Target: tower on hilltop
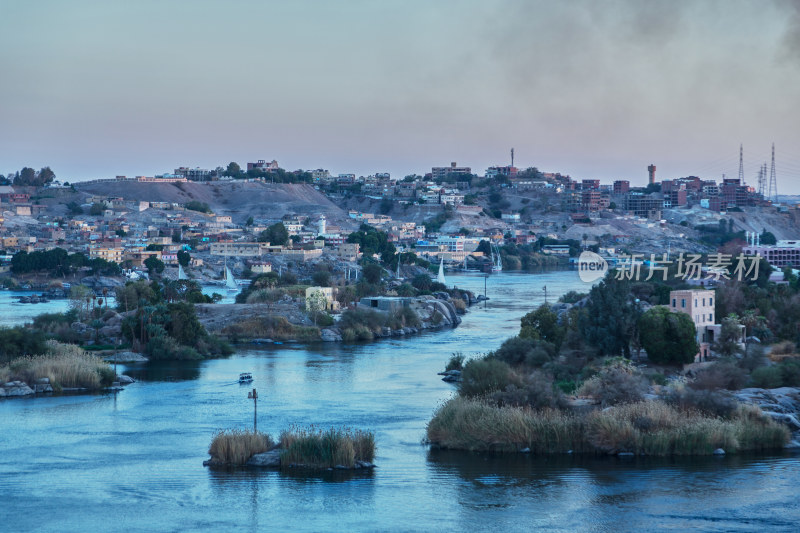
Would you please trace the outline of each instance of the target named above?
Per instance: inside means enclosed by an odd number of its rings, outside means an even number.
[[[655,182],[655,175],[656,167],[654,164],[650,164],[647,168],[648,169],[649,177],[649,184],[654,184]]]

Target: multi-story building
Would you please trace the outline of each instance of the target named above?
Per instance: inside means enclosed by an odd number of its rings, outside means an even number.
[[[328,170],[324,169],[318,169],[309,171],[312,177],[313,182],[317,183],[320,182],[327,182],[331,180],[331,176]]]
[[[434,180],[447,178],[449,176],[463,176],[471,174],[471,167],[458,167],[456,162],[451,162],[450,167],[432,167],[431,178]]]
[[[486,169],[485,176],[487,178],[495,178],[501,176],[512,178],[516,177],[518,173],[518,169],[515,167],[510,165],[508,166],[493,166]]]
[[[215,255],[249,257],[257,257],[269,252],[270,247],[269,243],[257,242],[216,242],[210,244],[210,254]]]
[[[247,164],[247,170],[260,170],[264,172],[276,172],[280,168],[278,163],[275,159],[270,162],[266,162],[265,160],[259,160],[255,163],[249,162]]]
[[[709,357],[712,345],[718,339],[721,332],[721,324],[715,324],[715,290],[696,289],[692,290],[670,291],[670,302],[668,307],[671,312],[679,312],[689,314],[696,328],[696,339],[699,345],[699,351],[695,357],[695,361],[702,361]],[[743,346],[746,339],[745,326],[741,325],[740,330],[739,344]]]
[[[198,167],[194,168],[180,167],[174,170],[175,175],[184,177],[192,181],[209,181],[217,176],[216,170],[202,169]]]
[[[630,182],[626,180],[616,180],[613,184],[613,193],[618,195],[621,194],[625,194],[629,192],[630,188]]]
[[[663,206],[663,199],[661,195],[656,193],[648,194],[639,194],[629,193],[625,200],[625,209],[632,212],[636,216],[651,219],[660,219]]]
[[[110,262],[121,263],[123,260],[124,250],[120,247],[97,247],[93,246],[89,248],[89,258],[94,259],[99,258]]]
[[[796,240],[780,240],[774,245],[749,244],[741,249],[745,255],[759,255],[766,259],[772,267],[781,268],[788,266],[800,267],[800,241]]]

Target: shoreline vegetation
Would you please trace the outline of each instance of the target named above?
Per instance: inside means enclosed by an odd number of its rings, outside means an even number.
[[[376,449],[375,438],[372,432],[347,428],[331,428],[324,430],[312,426],[308,428],[292,428],[281,432],[277,443],[266,433],[236,429],[219,431],[214,435],[208,451],[211,459],[203,463],[207,466],[261,466],[282,468],[304,468],[317,470],[332,469],[349,469],[372,468]]]
[[[554,408],[534,409],[529,407],[497,406],[486,400],[454,397],[438,408],[427,428],[427,441],[440,448],[473,451],[518,452],[522,451],[538,454],[581,453],[608,454],[629,454],[660,456],[679,455],[711,455],[722,450],[726,453],[780,449],[789,441],[789,430],[763,414],[758,407],[739,405],[733,415],[725,420],[693,409],[679,409],[659,400],[649,400],[586,412],[581,412]]]
[[[13,387],[15,394],[8,394],[21,396],[41,392],[49,392],[60,393],[66,390],[76,390],[93,392],[108,388],[116,381],[117,377],[112,367],[98,357],[89,353],[74,345],[64,344],[49,339],[45,344],[45,351],[40,355],[25,355],[0,365],[0,388],[9,383],[20,382]]]
[[[723,317],[720,331],[711,346],[712,358],[694,362],[699,349],[696,327],[688,315],[669,311],[664,305],[672,290],[686,288],[655,282],[634,283],[617,279],[613,270],[587,294],[567,293],[554,305],[543,305],[522,317],[519,334],[505,341],[497,350],[468,359],[462,353],[454,353],[441,373],[446,381],[458,383],[457,395],[438,407],[427,427],[427,442],[436,447],[473,451],[647,455],[705,455],[781,449],[796,444],[789,429],[798,430],[795,417],[800,408],[793,395],[800,385],[800,358],[794,342],[783,333],[785,317],[759,318],[756,309],[736,308],[725,298],[732,288],[718,289],[718,299],[728,310],[741,312]],[[758,390],[786,387],[787,401],[758,400]],[[759,339],[741,343],[743,328],[772,343],[767,351]],[[735,290],[741,292],[761,290],[762,278]],[[793,286],[776,300],[777,305],[799,287]]]

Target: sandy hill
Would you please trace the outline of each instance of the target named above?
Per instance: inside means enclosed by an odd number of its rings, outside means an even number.
[[[251,216],[255,218],[279,218],[285,214],[317,215],[324,214],[333,223],[343,223],[348,220],[347,213],[333,203],[324,195],[307,184],[271,184],[258,182],[156,183],[146,183],[130,181],[119,182],[91,182],[74,184],[81,194],[120,196],[127,200],[140,201],[163,201],[183,204],[193,200],[206,203],[218,214],[231,215],[235,222],[241,223]]]

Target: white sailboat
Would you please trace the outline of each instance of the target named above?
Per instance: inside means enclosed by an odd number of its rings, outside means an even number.
[[[231,269],[227,265],[226,261],[225,268],[225,285],[229,291],[239,291],[239,288],[232,273]]]
[[[178,280],[187,280],[189,279],[184,270],[183,269],[182,265],[179,264],[178,273]]]
[[[492,243],[492,272],[502,272],[502,262],[500,252],[498,246]]]
[[[440,264],[437,278],[437,282],[441,283],[445,285],[446,285],[446,281],[444,273],[443,260],[443,258],[440,258]]]

